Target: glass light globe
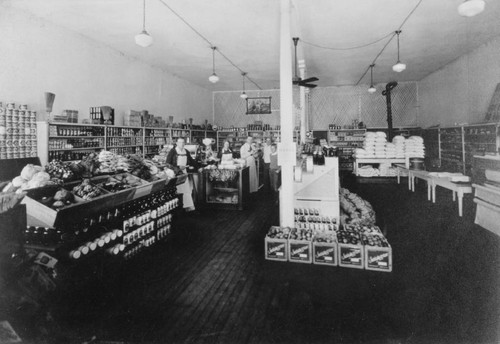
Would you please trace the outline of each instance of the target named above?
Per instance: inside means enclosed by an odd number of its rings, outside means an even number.
[[[209,78],[209,81],[213,83],[215,83],[219,81],[219,77],[215,74],[217,73],[213,73]]]
[[[392,68],[393,70],[393,71],[397,72],[401,72],[405,70],[406,68],[406,64],[402,63],[399,60],[395,65],[394,64]]]
[[[135,38],[135,43],[140,46],[143,47],[147,47],[151,45],[153,41],[153,40],[152,36],[149,35],[146,30],[143,30],[141,33],[136,35]]]
[[[471,17],[476,15],[484,11],[485,5],[485,4],[484,0],[465,0],[463,3],[458,6],[458,11],[459,15],[466,17]]]
[[[369,93],[375,93],[376,91],[376,89],[372,84],[368,90]]]
[[[244,92],[242,92],[240,96],[242,99],[247,99],[248,97],[248,95]]]

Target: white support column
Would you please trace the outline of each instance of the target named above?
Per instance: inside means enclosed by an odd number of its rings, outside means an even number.
[[[306,138],[306,127],[307,129],[306,122],[307,121],[306,114],[306,88],[302,86],[299,87],[300,91],[300,143],[304,145]],[[301,80],[305,79],[305,60],[298,60],[298,66]]]
[[[281,142],[279,145],[278,156],[279,164],[281,168],[280,212],[280,226],[285,227],[294,227],[294,215],[293,206],[294,202],[293,187],[293,168],[296,162],[296,148],[293,139],[294,122],[293,117],[292,59],[292,52],[291,45],[292,41],[291,34],[291,5],[290,0],[281,0],[280,50],[280,106]]]

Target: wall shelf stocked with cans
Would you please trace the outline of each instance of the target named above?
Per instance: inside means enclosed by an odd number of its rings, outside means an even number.
[[[363,146],[364,136],[367,129],[334,129],[334,126],[330,126],[328,133],[328,144],[332,146],[337,147],[339,152],[339,167],[341,171],[353,171],[354,167],[354,159],[353,155],[356,148]]]
[[[143,156],[152,156],[157,155],[164,145],[171,144],[179,137],[184,137],[187,144],[192,142],[191,136],[196,138],[197,144],[201,144],[204,137],[216,137],[216,132],[211,130],[164,128],[134,127],[107,125],[85,124],[35,122],[34,131],[35,135],[34,144],[35,150],[38,134],[38,152],[32,155],[39,156],[42,165],[53,159],[58,159],[64,161],[79,160],[92,151],[97,152],[104,149],[120,155],[137,154]],[[31,139],[28,143],[31,145]]]
[[[36,111],[31,111],[27,105],[17,105],[14,103],[5,103],[0,102],[0,159],[12,159],[32,157],[37,157],[37,134]]]
[[[460,172],[470,176],[472,173],[473,155],[494,155],[498,154],[500,146],[500,140],[499,123],[481,123],[479,124],[474,124],[449,127],[424,129],[422,134],[426,148],[427,154],[432,156],[430,163],[432,167],[436,167],[442,170],[450,172]]]

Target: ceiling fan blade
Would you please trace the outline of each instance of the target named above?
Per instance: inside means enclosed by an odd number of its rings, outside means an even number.
[[[301,86],[309,88],[313,88],[317,87],[317,85],[311,84],[301,84],[303,83],[299,84],[299,86]]]
[[[318,81],[320,80],[316,77],[311,77],[306,79],[305,79],[300,82],[306,83]]]

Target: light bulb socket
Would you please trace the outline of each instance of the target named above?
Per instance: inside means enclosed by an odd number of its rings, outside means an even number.
[[[472,17],[484,11],[485,5],[485,1],[483,0],[465,0],[463,3],[458,6],[458,14],[464,17]]]
[[[243,99],[247,99],[248,97],[248,95],[244,92],[243,91],[240,95],[241,98]]]
[[[140,46],[142,47],[146,47],[150,46],[153,42],[153,40],[152,36],[150,36],[146,30],[143,30],[141,33],[136,35],[135,38],[135,43]]]
[[[376,89],[372,84],[368,90],[369,93],[375,93],[376,91]]]
[[[217,83],[219,80],[219,78],[216,73],[214,73],[209,77],[209,81],[213,83]]]
[[[393,71],[398,72],[398,73],[404,71],[406,68],[406,64],[402,63],[399,60],[394,66],[393,64],[393,68],[392,66]]]

